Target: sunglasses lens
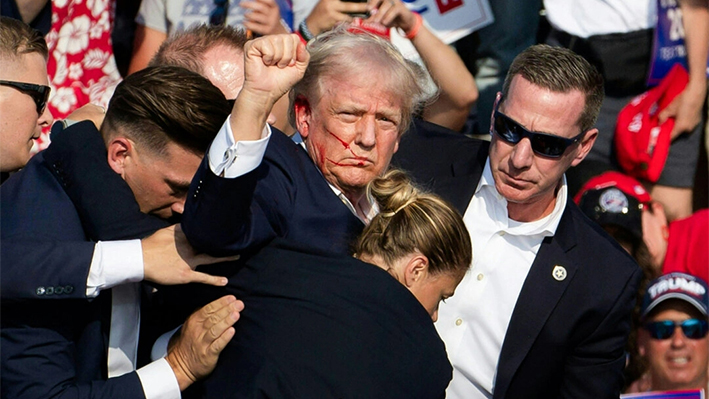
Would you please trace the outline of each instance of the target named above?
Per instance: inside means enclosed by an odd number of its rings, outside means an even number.
[[[657,322],[648,323],[645,327],[648,332],[653,339],[657,339],[662,340],[669,338],[673,335],[675,327],[673,321],[659,321]]]
[[[534,151],[541,155],[552,157],[557,157],[563,154],[566,148],[566,144],[564,140],[556,137],[538,134],[531,137],[531,144]]]
[[[706,336],[709,329],[709,324],[706,320],[691,319],[683,322],[681,325],[684,334],[687,338],[694,339],[698,339],[702,338]]]
[[[504,140],[509,143],[516,144],[521,140],[522,136],[520,133],[520,126],[515,123],[499,113],[496,113],[494,121],[494,126],[495,130],[500,137]]]

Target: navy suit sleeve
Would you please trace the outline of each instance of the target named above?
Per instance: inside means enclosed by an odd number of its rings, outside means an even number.
[[[107,379],[95,378],[101,373],[96,370],[78,370],[79,358],[87,355],[81,352],[96,348],[79,339],[86,331],[80,329],[81,324],[74,323],[75,315],[56,316],[48,313],[48,308],[40,309],[35,307],[35,318],[24,317],[22,322],[12,313],[20,309],[10,309],[3,305],[3,327],[0,333],[2,368],[2,381],[0,391],[2,398],[25,399],[43,398],[68,399],[122,399],[135,398],[140,399],[145,397],[137,373],[133,372],[116,378]],[[82,307],[75,308],[70,305],[71,301],[55,301],[57,305],[61,302],[68,307],[64,310],[86,310]],[[22,306],[21,311],[25,312],[33,307]],[[88,356],[96,356],[100,358],[100,354],[93,353]]]
[[[2,300],[86,298],[86,285],[89,269],[95,246],[93,242],[80,242],[18,241],[3,239],[0,243],[0,255],[3,265],[0,269],[1,296]]]
[[[282,133],[274,130],[265,157],[260,166],[245,175],[235,178],[225,178],[217,176],[210,169],[207,156],[203,161],[190,187],[182,220],[183,231],[192,245],[198,250],[214,256],[222,256],[241,253],[246,250],[258,248],[277,237],[284,237],[288,232],[288,223],[294,207],[295,185],[287,165],[268,158],[270,147],[288,144],[294,146]]]
[[[567,357],[564,365],[563,380],[559,397],[571,399],[583,398],[596,399],[604,398],[609,399],[616,399],[622,388],[622,373],[626,363],[625,348],[630,328],[631,321],[629,316],[636,301],[638,287],[643,274],[639,267],[629,278],[624,289],[617,298],[614,305],[593,333],[573,349],[572,353]]]

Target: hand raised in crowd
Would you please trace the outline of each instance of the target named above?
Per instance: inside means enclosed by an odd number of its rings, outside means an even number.
[[[366,2],[349,2],[337,0],[320,0],[305,20],[305,22],[310,32],[314,35],[330,30],[340,23],[352,21],[352,14],[364,14],[368,11]]]
[[[285,34],[290,33],[283,24],[281,20],[280,10],[275,0],[249,0],[240,2],[238,5],[246,10],[243,24],[245,28],[260,35],[281,34]]]
[[[416,18],[414,13],[406,7],[402,1],[398,0],[370,0],[367,4],[368,9],[371,16],[367,20],[368,22],[379,23],[387,27],[401,28],[406,33],[410,32],[416,24]]]
[[[244,306],[243,302],[238,300],[233,295],[227,295],[208,304],[191,315],[184,324],[179,332],[171,339],[166,359],[176,376],[180,389],[183,390],[196,381],[210,374],[216,365],[219,355],[235,334],[234,324],[239,318]]]
[[[688,84],[684,91],[682,92],[658,115],[659,123],[664,123],[664,121],[671,117],[675,117],[675,123],[671,135],[672,141],[682,133],[691,133],[697,125],[701,122],[703,106],[706,93],[706,86]]]
[[[152,235],[141,240],[144,266],[144,279],[158,284],[171,285],[193,283],[200,283],[218,286],[224,286],[228,282],[225,277],[211,275],[194,270],[197,266],[238,259],[239,255],[230,257],[218,258],[203,254],[197,254],[187,240],[179,225],[175,225],[159,230]]]
[[[303,77],[309,61],[309,55],[304,45],[298,36],[294,34],[288,35],[269,35],[247,42],[244,48],[244,85],[234,104],[230,119],[230,123],[235,141],[260,139],[267,119],[274,104],[297,82]]]

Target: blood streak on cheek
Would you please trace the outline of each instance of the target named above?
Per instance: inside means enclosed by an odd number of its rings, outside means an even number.
[[[316,145],[317,152],[318,162],[319,165],[323,165],[325,161],[324,147],[321,145]]]
[[[356,155],[352,149],[351,149],[349,144],[330,131],[328,130],[327,129],[328,134],[329,134],[342,144],[345,149],[349,151],[352,155],[356,157]]]

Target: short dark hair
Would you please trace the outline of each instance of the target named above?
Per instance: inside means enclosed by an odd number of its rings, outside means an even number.
[[[569,49],[541,44],[531,46],[518,55],[514,60],[508,71],[503,87],[503,99],[508,97],[510,85],[514,77],[519,75],[534,85],[556,92],[565,93],[575,90],[581,91],[585,96],[585,104],[584,109],[577,123],[583,132],[590,130],[596,123],[604,96],[603,78],[596,68],[586,60]]]
[[[118,85],[108,107],[102,128],[102,133],[106,142],[116,134],[122,134],[156,154],[165,155],[168,142],[174,142],[187,150],[199,155],[203,155],[231,111],[226,99],[221,91],[200,75],[180,67],[160,66],[147,68],[130,75]]]
[[[9,17],[0,16],[0,58],[14,58],[23,54],[38,53],[47,61],[48,56],[48,50],[46,42],[41,34],[23,22]]]
[[[243,51],[247,39],[245,31],[227,25],[223,26],[217,26],[202,24],[192,28],[172,35],[165,40],[151,60],[148,66],[169,65],[182,67],[196,73],[203,74],[205,53],[216,46],[222,45]]]

